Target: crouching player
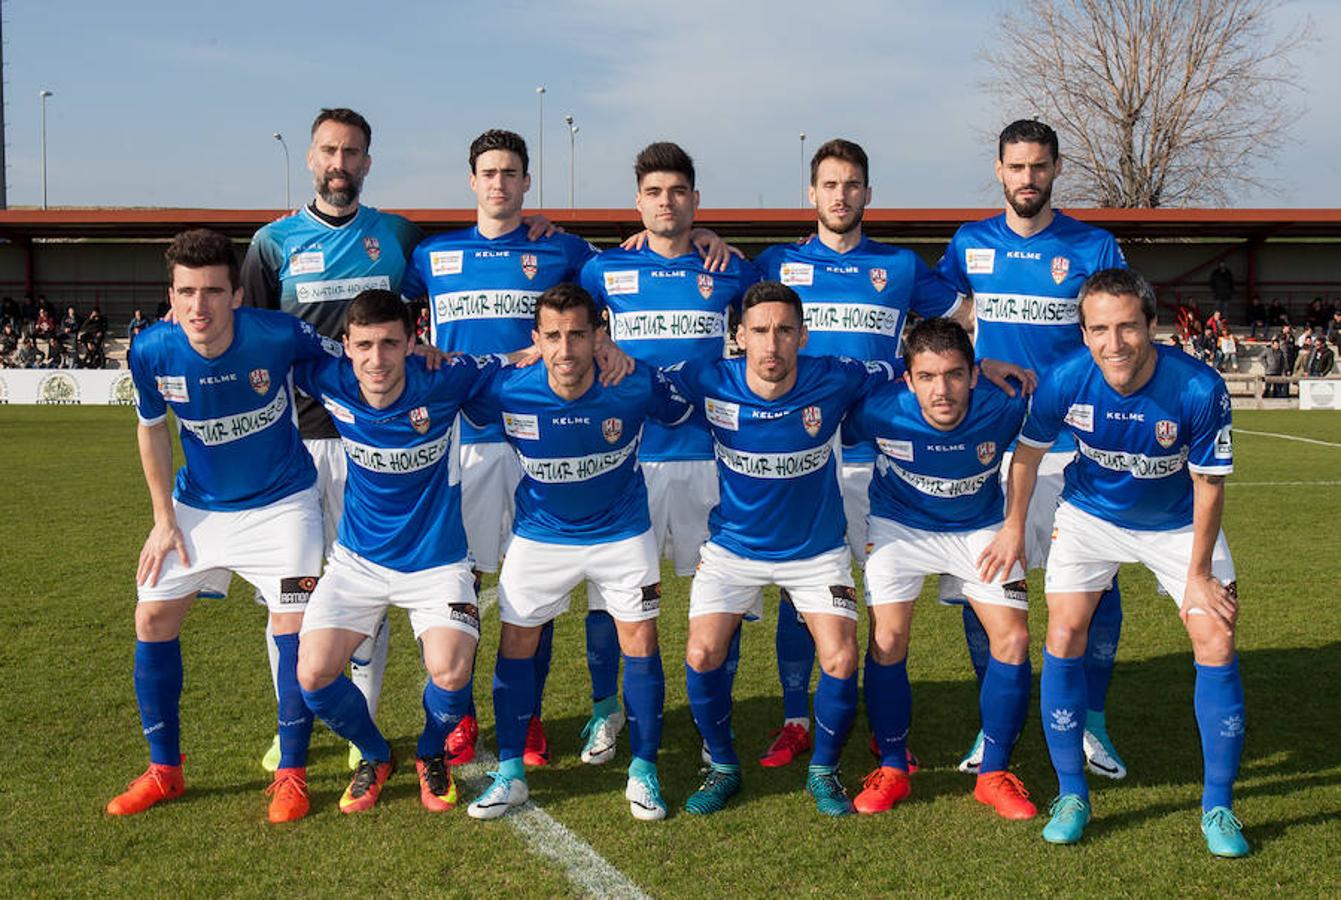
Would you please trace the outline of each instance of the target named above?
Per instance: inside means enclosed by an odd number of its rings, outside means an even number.
[[[460,481],[456,421],[459,408],[502,365],[499,359],[458,356],[434,373],[413,353],[414,333],[409,307],[389,290],[367,290],[355,297],[345,314],[345,359],[328,359],[294,367],[297,385],[324,405],[339,432],[348,461],[343,512],[336,541],[302,629],[298,674],[305,702],[330,728],[358,748],[361,758],[338,806],[346,814],[371,809],[396,764],[390,746],[375,724],[365,697],[342,672],[359,643],[376,632],[390,604],[406,609],[429,676],[422,697],[425,718],[416,753],[422,805],[433,813],[453,809],[457,798],[453,777],[443,758],[446,737],[470,710],[470,687],[479,628],[473,573],[460,511]]]
[[[590,295],[578,286],[563,282],[543,292],[536,300],[533,339],[541,351],[543,366],[499,372],[463,411],[477,427],[499,420],[522,465],[523,477],[516,491],[513,537],[498,580],[501,635],[493,689],[500,764],[491,784],[467,810],[473,818],[492,819],[529,799],[523,755],[535,701],[535,655],[544,626],[568,608],[570,591],[586,579],[615,623],[625,668],[624,700],[633,754],[625,794],[635,819],[656,820],[666,816],[655,765],[660,743],[665,680],[656,636],[661,591],[658,550],[648,514],[647,492],[636,454],[647,416],[672,426],[687,419],[693,410],[657,371],[640,365],[616,385],[601,384],[593,360],[598,313]]]
[[[233,572],[250,582],[269,600],[271,623],[279,659],[277,684],[280,761],[271,787],[270,822],[301,819],[309,809],[305,767],[312,722],[297,681],[298,633],[307,601],[321,571],[323,534],[314,467],[295,426],[290,374],[293,363],[339,354],[338,346],[324,343],[310,325],[284,313],[240,307],[237,260],[227,236],[199,228],[177,235],[166,252],[169,280],[168,296],[176,322],[158,322],[139,336],[128,359],[136,390],[140,457],[153,508],[154,524],[138,560],[134,683],[144,734],[151,750],[148,770],[105,807],[112,816],[137,813],[184,793],[178,712],[184,674],[178,634],[198,592],[226,593]],[[173,451],[165,417],[170,406],[177,418],[185,464],[173,480]]]
[[[1060,362],[1037,392],[1009,472],[1007,520],[985,556],[985,577],[1023,559],[1025,516],[1041,458],[1063,428],[1075,437],[1078,454],[1066,470],[1066,483],[1056,516],[1045,580],[1049,616],[1041,682],[1041,713],[1048,748],[1060,785],[1043,838],[1052,843],[1078,842],[1091,815],[1082,745],[1086,684],[1083,661],[1090,618],[1121,563],[1143,563],[1173,598],[1192,643],[1196,674],[1193,706],[1201,735],[1204,770],[1201,829],[1212,854],[1241,857],[1250,850],[1230,806],[1244,739],[1244,701],[1234,642],[1238,606],[1234,566],[1221,529],[1225,476],[1232,471],[1231,402],[1219,373],[1177,350],[1153,344],[1156,302],[1148,282],[1128,269],[1106,269],[1089,277],[1080,291],[1078,310],[1087,351],[1077,351]]]
[[[1031,691],[1025,572],[1017,565],[1002,573],[1004,584],[980,577],[978,561],[1002,522],[1003,500],[999,476],[1002,454],[1019,433],[1028,405],[1022,392],[1010,397],[989,382],[979,382],[972,344],[965,330],[953,320],[933,317],[920,323],[907,334],[905,382],[882,385],[855,406],[844,425],[845,442],[874,441],[879,453],[870,490],[869,540],[864,582],[872,623],[863,684],[867,710],[881,760],[853,803],[859,813],[883,813],[909,795],[907,744],[912,700],[906,665],[913,608],[926,576],[946,572],[964,581],[966,594],[989,636],[991,653],[979,694],[985,743],[974,796],[1008,819],[1029,819],[1037,813],[1019,779],[1006,769],[1023,724]]]

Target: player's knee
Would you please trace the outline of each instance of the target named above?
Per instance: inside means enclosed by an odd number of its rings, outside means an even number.
[[[872,658],[881,665],[890,665],[901,661],[907,656],[909,641],[909,634],[907,629],[876,625],[871,632],[869,652]]]
[[[1087,629],[1071,622],[1055,621],[1050,620],[1048,624],[1046,645],[1049,652],[1054,656],[1064,658],[1069,658],[1083,655],[1087,641]]]
[[[1207,628],[1199,629],[1188,628],[1193,642],[1194,658],[1198,664],[1209,666],[1221,666],[1231,664],[1235,655],[1235,644],[1233,632],[1227,632],[1217,625],[1214,629]]]
[[[640,657],[650,656],[656,653],[658,648],[656,619],[619,626],[619,641],[622,652],[627,656]]]
[[[302,690],[309,692],[320,690],[333,682],[339,673],[339,668],[327,665],[322,665],[322,661],[310,655],[305,656],[300,652],[297,670],[297,676],[299,684]]]
[[[142,602],[137,604],[135,610],[135,627],[137,640],[153,642],[171,640],[178,637],[184,615],[178,600],[169,602]]]
[[[1029,633],[1026,625],[1021,623],[1005,629],[989,637],[992,656],[1002,662],[1012,665],[1018,665],[1028,660]]]
[[[717,647],[707,642],[691,639],[686,646],[686,664],[696,672],[707,672],[717,669],[724,663],[726,655],[726,647]]]
[[[845,679],[852,677],[856,670],[858,653],[855,644],[850,646],[846,645],[828,650],[820,655],[820,666],[824,672],[834,678]]]

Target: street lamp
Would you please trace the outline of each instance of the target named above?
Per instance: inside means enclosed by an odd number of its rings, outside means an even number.
[[[285,207],[287,209],[291,209],[290,176],[290,157],[286,142],[280,132],[276,132],[271,136],[281,145],[284,156]]]
[[[538,179],[539,207],[544,209],[544,96],[547,89],[543,86],[536,86],[535,91],[539,99],[539,116],[538,123],[539,127],[538,150]]]
[[[563,120],[568,127],[570,135],[570,168],[569,191],[569,208],[573,209],[575,205],[575,137],[581,128],[574,124],[573,115],[566,115]]]
[[[805,132],[800,132],[799,136],[800,142],[800,164],[801,174],[800,205],[803,209],[807,204],[807,189],[808,180],[806,172],[805,142],[806,138]]]
[[[47,98],[55,95],[50,90],[42,89],[39,93],[41,116],[41,175],[42,197],[42,209],[46,210],[48,206],[47,165],[47,139],[46,118]]]

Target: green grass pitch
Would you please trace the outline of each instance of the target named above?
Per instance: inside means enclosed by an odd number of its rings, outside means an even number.
[[[1341,415],[1324,412],[1238,412],[1237,471],[1229,484],[1225,523],[1241,577],[1240,648],[1248,702],[1248,739],[1235,804],[1255,853],[1244,861],[1218,861],[1207,855],[1197,827],[1201,759],[1191,705],[1192,657],[1173,608],[1143,569],[1123,568],[1126,625],[1109,703],[1110,732],[1132,771],[1123,783],[1092,779],[1096,818],[1079,847],[1051,848],[1038,836],[1043,822],[1007,823],[971,799],[972,781],[952,768],[976,730],[976,699],[957,613],[922,598],[910,657],[915,703],[912,745],[925,763],[909,801],[882,817],[822,820],[802,791],[802,769],[765,770],[750,762],[780,718],[771,622],[746,628],[734,724],[745,761],[745,790],[733,808],[706,821],[674,813],[697,784],[698,742],[686,704],[682,664],[688,581],[667,575],[661,625],[668,684],[661,777],[673,816],[663,824],[632,821],[622,794],[627,745],[613,764],[592,769],[575,758],[589,705],[580,613],[559,620],[545,716],[557,760],[530,777],[533,800],[647,892],[656,896],[876,895],[1051,895],[1336,896],[1341,893],[1341,580],[1337,573],[1341,448],[1242,433],[1276,431],[1341,444]],[[8,895],[570,895],[577,889],[503,822],[472,822],[463,809],[435,817],[420,809],[412,767],[401,767],[374,812],[345,818],[335,808],[347,778],[343,745],[319,724],[309,772],[314,812],[297,825],[276,827],[264,822],[266,776],[257,764],[273,730],[273,701],[262,641],[263,612],[236,581],[232,599],[199,603],[183,632],[186,684],[182,710],[188,793],[180,800],[126,820],[111,820],[101,809],[146,763],[131,686],[133,572],[151,516],[135,453],[134,416],[130,409],[0,407],[0,720],[9,773],[0,778],[0,875]],[[381,722],[403,760],[413,758],[422,678],[405,616],[396,612]],[[1056,789],[1038,723],[1036,698],[1013,766],[1043,808]],[[485,747],[493,748],[490,682],[498,631],[496,610],[486,618],[476,689]],[[843,759],[846,782],[854,793],[871,765],[863,712]],[[1035,575],[1034,668],[1037,677],[1045,611]]]

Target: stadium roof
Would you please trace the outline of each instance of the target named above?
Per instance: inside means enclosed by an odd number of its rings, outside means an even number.
[[[184,227],[207,226],[244,240],[263,224],[287,214],[285,210],[172,208],[60,208],[0,210],[0,238],[11,240],[166,239]],[[1192,239],[1251,240],[1269,239],[1341,239],[1341,209],[1075,209],[1066,210],[1077,218],[1107,229],[1121,239]],[[959,224],[998,214],[999,208],[896,209],[867,209],[863,225],[867,234],[879,238],[947,240]],[[812,232],[815,223],[812,209],[700,209],[696,221],[728,238],[776,240]],[[557,224],[591,239],[618,239],[641,228],[633,209],[549,209],[541,211]],[[431,232],[474,224],[475,209],[395,209]]]

